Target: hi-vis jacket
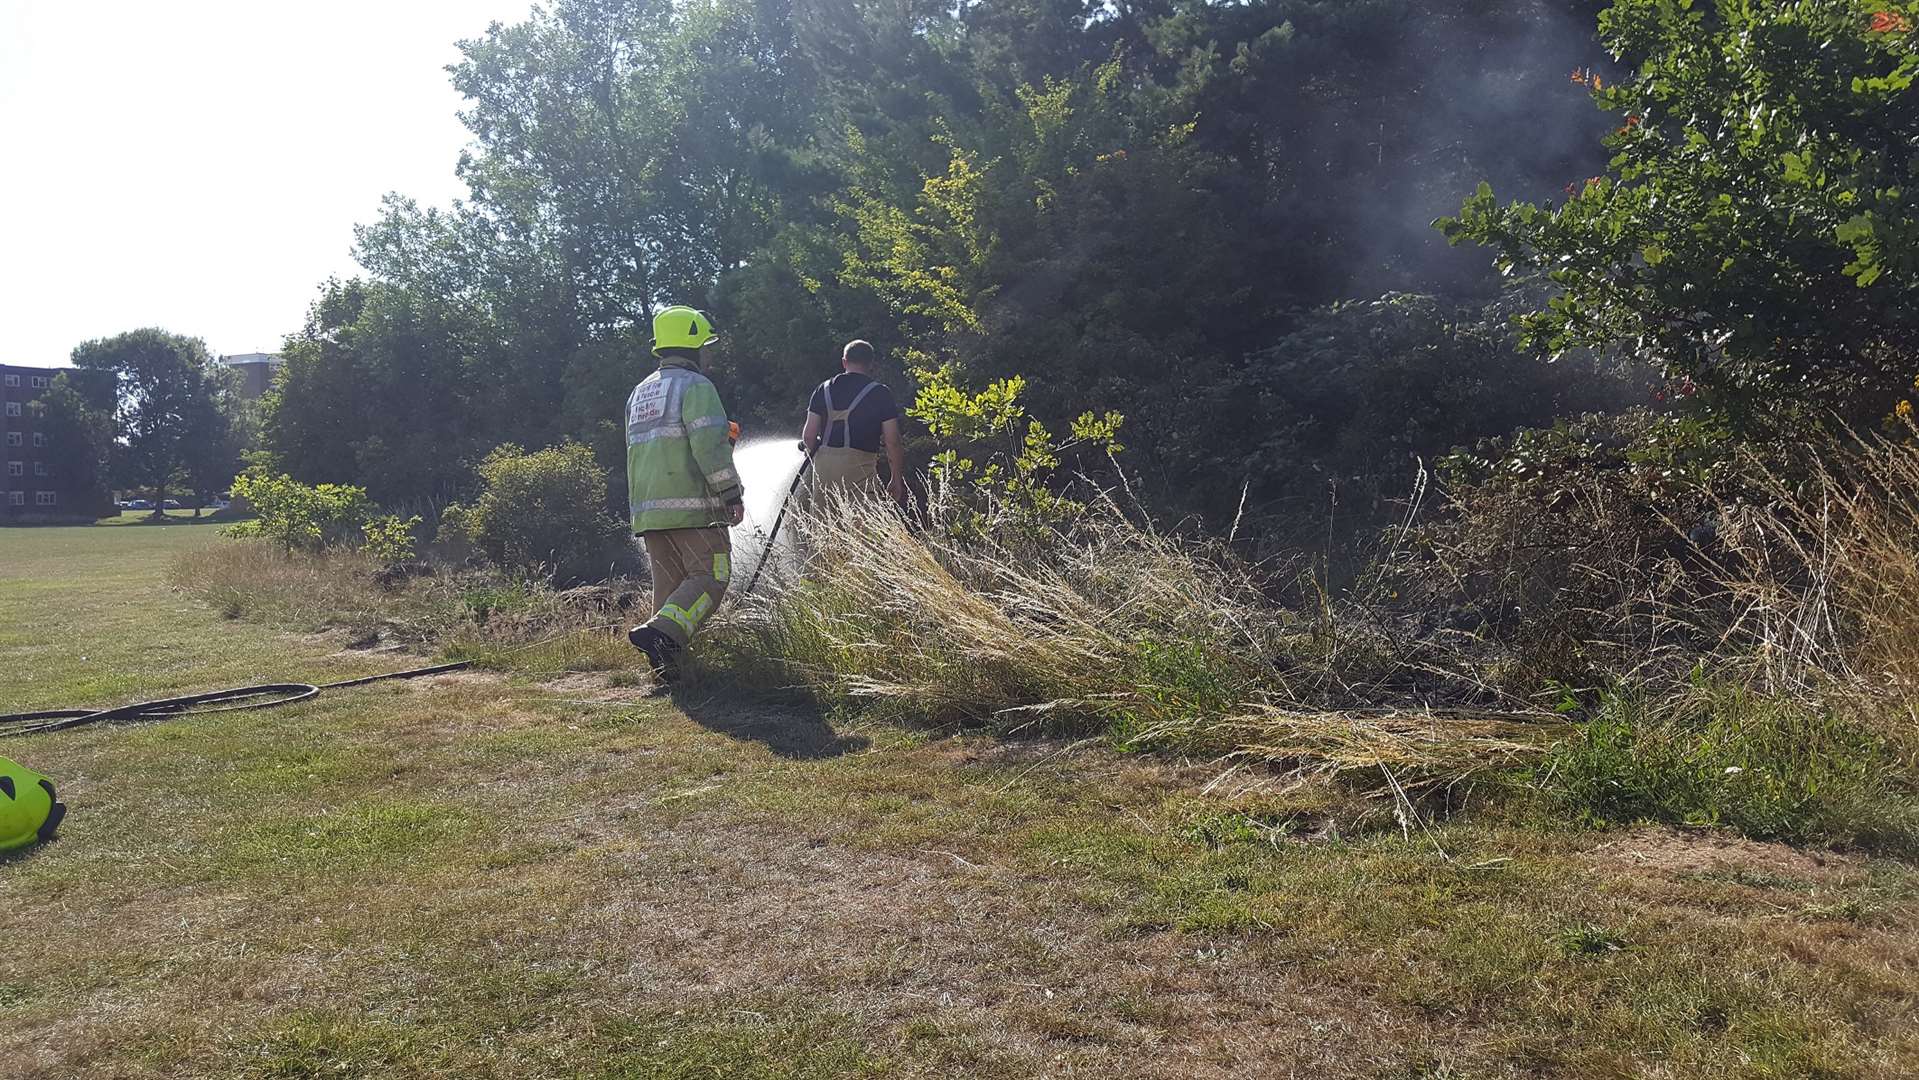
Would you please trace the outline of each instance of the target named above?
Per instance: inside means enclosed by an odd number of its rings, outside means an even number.
[[[661,368],[636,386],[626,405],[627,468],[633,533],[727,525],[726,505],[741,500],[744,491],[733,461],[725,411],[714,384],[683,360],[665,359]]]

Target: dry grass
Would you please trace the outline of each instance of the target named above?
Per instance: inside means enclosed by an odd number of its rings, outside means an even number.
[[[641,584],[622,580],[564,590],[486,570],[447,568],[401,576],[360,553],[334,550],[315,555],[288,554],[263,541],[225,540],[182,554],[170,569],[169,582],[231,619],[245,618],[305,630],[341,630],[362,647],[379,642],[444,651],[452,659],[472,659],[486,666],[537,674],[634,669],[638,660],[623,635],[647,600]]]
[[[444,578],[425,578],[400,591],[383,589],[377,581],[381,566],[361,553],[336,550],[317,555],[287,553],[265,541],[226,539],[180,555],[170,570],[167,581],[230,619],[248,618],[306,630],[343,629],[355,635],[383,637],[409,645],[436,641],[464,617],[458,585]]]
[[[1226,728],[1239,732],[1240,755],[1259,760],[1300,763],[1303,769],[1358,769],[1405,770],[1412,776],[1462,780],[1480,771],[1529,763],[1571,729],[1567,721],[1550,713],[1537,715],[1459,709],[1437,710],[1337,710],[1305,711],[1267,704],[1246,715],[1229,718]]]
[[[1919,662],[1919,536],[1919,448],[1882,442],[1843,456],[1799,487],[1762,473],[1771,502],[1727,514],[1723,565],[1658,552],[1655,576],[1688,580],[1660,588],[1586,581],[1648,551],[1644,527],[1620,530],[1624,552],[1590,551],[1552,589],[1602,605],[1569,612],[1569,625],[1618,629],[1576,646],[1603,660],[1599,688],[1541,682],[1536,641],[1510,646],[1499,627],[1453,630],[1392,598],[1391,573],[1339,598],[1289,569],[1247,565],[1224,546],[1165,532],[1106,498],[1068,528],[955,528],[939,518],[916,529],[885,503],[842,498],[816,501],[789,518],[800,556],[771,564],[756,596],[733,599],[697,650],[694,680],[789,689],[914,725],[990,727],[1003,733],[1097,734],[1126,749],[1162,749],[1230,766],[1339,777],[1392,800],[1406,821],[1422,792],[1457,792],[1465,780],[1493,778],[1492,790],[1544,798],[1579,820],[1728,823],[1757,836],[1919,850],[1919,818],[1897,809],[1919,786],[1912,718]],[[185,559],[174,576],[220,609],[441,645],[457,657],[543,677],[602,671],[635,685],[645,678],[621,631],[641,616],[646,597],[624,583],[558,592],[480,572],[448,572],[382,587],[370,565],[346,555],[290,559],[255,545],[225,544]]]
[[[1722,638],[1749,664],[1754,682],[1778,692],[1838,698],[1873,718],[1913,756],[1919,750],[1919,442],[1873,438],[1832,452],[1802,480],[1793,481],[1756,464],[1753,470],[1770,502],[1731,514],[1719,575],[1734,602],[1736,616]]]
[[[946,722],[988,724],[1011,731],[1109,732],[1120,744],[1253,759],[1316,771],[1406,770],[1410,781],[1457,780],[1487,766],[1533,758],[1561,724],[1550,711],[1434,708],[1415,699],[1393,708],[1358,708],[1353,689],[1389,649],[1351,627],[1330,628],[1325,611],[1293,612],[1272,598],[1284,583],[1212,545],[1157,531],[1105,501],[1080,522],[1043,537],[959,539],[937,526],[913,532],[895,511],[877,502],[838,499],[794,515],[799,548],[816,555],[769,569],[760,595],[739,606],[716,634],[719,663],[836,698]],[[1458,695],[1481,689],[1463,678],[1441,691]]]
[[[1254,594],[1247,582],[1212,573],[1152,533],[1114,528],[1060,536],[1051,558],[1036,561],[1003,544],[957,542],[936,529],[911,534],[898,515],[877,503],[840,499],[795,516],[795,531],[802,549],[820,554],[798,567],[787,565],[768,573],[767,602],[746,607],[746,614],[774,616],[751,624],[772,636],[773,651],[806,677],[829,677],[853,697],[905,699],[930,706],[943,717],[976,721],[1006,720],[1010,714],[1056,712],[1102,713],[1113,707],[1140,640],[1150,634],[1199,645],[1207,661],[1225,670],[1255,666],[1280,628],[1241,620]]]
[[[74,810],[60,841],[8,862],[0,876],[0,907],[23,914],[0,965],[0,1050],[14,1075],[58,1077],[346,1076],[947,1077],[1484,1076],[1909,1077],[1919,1065],[1910,1006],[1919,996],[1919,876],[1903,861],[1738,843],[1704,830],[1599,833],[1478,814],[1436,822],[1410,837],[1351,793],[1244,769],[1230,788],[1203,790],[1216,769],[1078,743],[940,736],[877,723],[835,731],[813,715],[691,695],[624,704],[579,676],[554,686],[466,672],[424,683],[382,684],[280,710],[142,727],[87,729],[15,742],[9,753],[54,775]],[[170,656],[166,685],[200,689],[264,670],[300,677],[344,663],[332,642],[221,619],[159,586],[175,531],[107,529],[37,534],[0,573],[0,645],[34,661],[5,667],[59,684],[5,684],[9,701],[113,700],[93,686],[105,667],[147,686]]]
[[[882,503],[832,499],[795,516],[802,558],[770,571],[762,594],[734,611],[716,635],[716,661],[729,671],[916,720],[1068,733],[1101,732],[1123,747],[1166,748],[1219,760],[1357,780],[1411,810],[1408,793],[1448,788],[1485,773],[1522,780],[1579,819],[1730,823],[1755,835],[1914,850],[1919,820],[1899,808],[1919,787],[1913,767],[1913,689],[1919,673],[1919,465],[1919,448],[1884,444],[1836,463],[1801,489],[1775,481],[1771,505],[1743,511],[1747,539],[1715,576],[1660,550],[1652,574],[1667,585],[1617,583],[1615,603],[1569,615],[1581,627],[1616,621],[1617,632],[1579,645],[1604,661],[1612,690],[1557,689],[1542,709],[1538,664],[1511,659],[1497,635],[1438,631],[1371,594],[1334,599],[1238,561],[1219,547],[1164,533],[1107,500],[1070,528],[1002,537],[941,526],[915,531]],[[1574,577],[1628,557],[1591,552]],[[1646,541],[1640,528],[1623,537],[1643,557]],[[1905,752],[1892,754],[1870,731],[1888,735]],[[1279,595],[1304,596],[1304,611],[1280,603]],[[1577,596],[1604,597],[1605,588],[1579,586]]]

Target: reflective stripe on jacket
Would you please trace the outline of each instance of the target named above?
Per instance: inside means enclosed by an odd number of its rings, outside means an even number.
[[[669,529],[698,528],[727,522],[726,505],[742,499],[743,489],[733,461],[725,411],[714,384],[683,361],[668,358],[660,369],[637,385],[628,400],[625,417],[631,526],[635,533]]]

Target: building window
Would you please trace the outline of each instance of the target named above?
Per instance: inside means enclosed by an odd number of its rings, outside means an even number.
[[[34,464],[34,474],[38,477],[44,477],[48,475],[48,471],[45,462],[36,461]]]
[[[35,389],[47,389],[50,385],[50,378],[46,376],[32,376],[30,379],[30,386]]]
[[[10,431],[6,433],[6,445],[13,447],[18,447],[23,445],[23,433],[16,431]]]
[[[11,505],[18,506],[24,505],[25,499],[25,491],[15,490],[9,493]]]
[[[36,504],[42,506],[49,506],[56,505],[57,499],[57,492],[51,491],[38,491],[36,494]]]
[[[46,446],[46,437],[44,433],[40,432],[33,432],[33,446],[37,448]]]
[[[46,403],[39,401],[28,402],[27,410],[29,415],[37,419],[43,419],[46,414]]]
[[[5,415],[9,417],[18,417],[22,415],[22,407],[20,402],[16,401],[7,401],[5,404]]]
[[[24,462],[15,460],[7,463],[9,477],[20,477],[24,475]]]
[[[20,376],[16,373],[7,373],[5,376],[5,386],[10,387],[18,387],[20,384]]]

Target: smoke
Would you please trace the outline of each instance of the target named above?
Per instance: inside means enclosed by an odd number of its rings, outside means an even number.
[[[1575,68],[1593,68],[1612,78],[1595,31],[1594,4],[1561,0],[1508,0],[1487,4],[1436,5],[1399,35],[1384,67],[1411,82],[1396,97],[1394,110],[1367,130],[1348,131],[1346,160],[1358,156],[1360,166],[1347,180],[1366,211],[1346,222],[1356,257],[1340,290],[1347,296],[1371,296],[1390,290],[1441,292],[1486,292],[1489,257],[1484,251],[1450,248],[1431,226],[1434,219],[1453,214],[1482,179],[1504,199],[1543,201],[1559,197],[1562,187],[1603,171],[1609,154],[1600,139],[1616,125],[1567,74]]]

